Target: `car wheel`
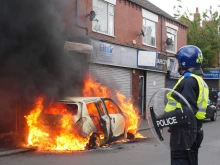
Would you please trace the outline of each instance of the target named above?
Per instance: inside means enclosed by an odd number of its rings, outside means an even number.
[[[127,133],[127,139],[129,139],[130,140],[135,138],[135,137],[132,133],[128,132]]]
[[[100,146],[100,138],[98,134],[96,133],[92,133],[90,137],[89,136],[89,141],[86,146],[86,149],[95,149]]]
[[[217,115],[217,114],[216,110],[213,114],[212,118],[211,116],[211,121],[216,121]]]

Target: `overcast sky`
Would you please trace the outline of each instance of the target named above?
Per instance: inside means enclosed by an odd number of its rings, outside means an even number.
[[[208,10],[211,5],[214,11],[218,10],[220,14],[220,7],[217,7],[220,5],[220,1],[218,0],[210,0],[206,1],[196,0],[181,0],[182,2],[182,6],[183,6],[185,10],[182,11],[187,11],[187,7],[191,13],[195,13],[196,11],[196,7],[198,7],[200,13],[204,12],[207,8]],[[176,5],[181,4],[176,0],[149,0],[149,1],[157,6],[163,10],[168,13],[172,16],[173,16],[175,10],[173,9],[174,5]]]

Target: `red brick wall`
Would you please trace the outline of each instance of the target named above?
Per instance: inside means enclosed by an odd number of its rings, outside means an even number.
[[[177,50],[186,44],[186,28],[179,24],[166,18],[162,18],[162,30],[161,27],[161,16],[158,16],[157,31],[156,44],[156,48],[146,46],[142,44],[142,35],[136,41],[136,45],[132,44],[132,40],[135,40],[140,33],[142,28],[142,11],[141,7],[130,2],[123,0],[117,0],[115,8],[115,22],[114,31],[115,35],[114,37],[98,33],[92,31],[92,23],[86,15],[92,11],[92,0],[78,0],[78,7],[77,5],[78,16],[76,20],[75,15],[75,4],[76,0],[68,0],[71,2],[70,5],[67,5],[67,10],[66,14],[69,20],[72,20],[68,23],[69,27],[68,30],[72,26],[72,32],[79,34],[79,32],[85,34],[85,30],[78,28],[78,30],[75,30],[75,27],[72,25],[77,22],[77,25],[83,27],[88,27],[88,35],[101,40],[114,42],[120,44],[138,48],[143,49],[156,50],[162,54],[165,54],[166,46],[165,42],[167,37],[166,36],[166,32],[165,21],[175,25],[179,27],[177,38]],[[161,31],[162,33],[162,40],[161,37]],[[171,53],[167,55],[172,55]],[[71,15],[71,11],[73,12]]]
[[[174,22],[174,21],[164,18],[163,19],[163,26],[162,24],[163,31],[162,44],[163,42],[162,47],[163,52],[165,49],[166,51],[166,45],[165,43],[167,38],[166,31],[166,22],[167,22],[173,25],[178,27],[177,36],[177,50],[183,46],[187,44],[187,36],[186,27],[177,23]],[[172,56],[175,54],[167,53],[168,56]],[[161,38],[160,36],[159,41]]]
[[[125,45],[134,46],[132,43],[132,40],[136,39],[142,28],[142,23],[141,8],[138,6],[131,3],[129,3],[123,0],[119,0],[116,2],[115,11],[115,15],[114,19],[115,19],[114,33],[115,37],[113,37],[105,35],[100,34],[92,31],[91,27],[92,27],[91,23],[87,24],[89,25],[89,34],[90,36],[99,38],[105,40],[107,40]],[[137,46],[141,46],[142,44],[142,37],[140,36],[137,41],[136,47]]]
[[[180,26],[178,30],[177,37],[177,50],[183,46],[185,46],[187,43],[187,35],[186,28],[181,26]]]

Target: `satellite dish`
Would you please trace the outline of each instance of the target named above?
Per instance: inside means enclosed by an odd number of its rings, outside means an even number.
[[[95,11],[91,11],[90,14],[88,14],[90,21],[93,21],[96,15]]]
[[[141,34],[144,38],[145,35],[143,30],[141,28],[141,31],[140,36]]]
[[[165,43],[168,45],[171,45],[173,41],[172,42],[172,38],[167,38]]]

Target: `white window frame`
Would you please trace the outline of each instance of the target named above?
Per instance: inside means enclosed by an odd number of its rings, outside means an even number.
[[[220,36],[220,25],[218,25],[218,33]]]
[[[142,43],[147,46],[154,47],[156,47],[156,37],[157,31],[156,26],[157,28],[157,23],[152,21],[145,18],[143,18],[143,28],[144,34],[146,36],[142,36]],[[155,38],[154,45],[152,44],[150,44],[144,41],[148,39],[147,37],[149,37],[147,31],[144,30],[146,27],[146,29],[151,26],[147,26],[147,22],[146,24],[147,21],[153,23],[154,25],[155,30],[154,28],[155,34],[154,33]],[[144,23],[145,21],[145,25]]]
[[[166,34],[169,34],[174,36],[175,38],[175,39],[172,44],[174,45],[174,50],[172,51],[173,50],[168,50],[167,47],[169,47],[169,45],[166,46],[166,51],[170,53],[176,53],[177,49],[177,39],[178,27],[174,25],[167,22],[166,23]]]
[[[107,28],[107,32],[104,32],[98,29],[95,29],[95,26],[99,26],[99,21],[103,21],[101,20],[99,20],[95,17],[93,21],[92,22],[92,31],[95,32],[106,35],[113,36],[114,38],[114,32],[115,20],[114,16],[115,10],[116,1],[114,0],[95,0],[97,1],[101,1],[99,2],[106,3],[107,5],[107,26],[106,24]],[[113,25],[112,29],[110,29],[109,24],[109,18],[112,17],[113,17]],[[95,5],[94,2],[95,4],[94,0],[93,1],[93,10],[96,12],[95,10],[96,6],[95,8],[96,3]],[[113,12],[114,13],[110,12],[109,8],[112,7],[113,7]],[[112,34],[111,32],[112,30]]]
[[[158,15],[155,14],[148,11],[144,9],[142,9],[142,25],[143,29],[142,29],[144,32],[145,36],[142,36],[142,44],[148,46],[156,48],[154,47],[156,47],[157,39],[157,29]],[[152,23],[156,26],[153,28],[156,28],[152,31],[155,31],[155,35],[154,33],[155,38],[154,45],[152,43],[152,45],[148,43],[145,42],[146,36],[147,38],[147,33],[144,29],[147,28],[147,24],[146,23],[147,21]]]

